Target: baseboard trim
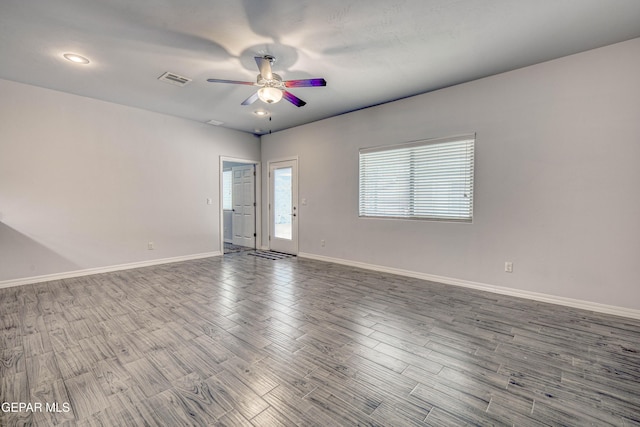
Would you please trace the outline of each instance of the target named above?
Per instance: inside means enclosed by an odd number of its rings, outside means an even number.
[[[640,310],[636,310],[623,307],[614,306],[581,300],[522,290],[501,287],[482,283],[423,273],[349,260],[324,256],[309,253],[299,252],[298,257],[328,262],[382,272],[420,279],[451,285],[463,287],[522,298],[597,312],[635,319],[640,319]]]
[[[117,265],[79,270],[61,273],[57,273],[10,280],[0,281],[0,289],[5,288],[51,281],[111,272],[151,266],[192,260],[213,257],[223,255],[220,251],[219,251],[167,258],[150,260],[138,262]]]
[[[507,288],[488,284],[417,272],[338,258],[330,257],[308,253],[300,252],[297,257],[333,263],[393,274],[457,286],[544,302],[554,304],[635,319],[640,319],[640,311],[628,308],[608,305],[587,301],[522,290]],[[220,251],[205,253],[145,261],[95,268],[16,279],[0,281],[0,289],[5,288],[91,275],[158,265],[200,259],[223,255]]]

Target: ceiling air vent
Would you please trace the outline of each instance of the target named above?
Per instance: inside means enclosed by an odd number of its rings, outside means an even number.
[[[173,85],[180,86],[184,86],[193,80],[170,72],[166,72],[158,78],[159,80]]]

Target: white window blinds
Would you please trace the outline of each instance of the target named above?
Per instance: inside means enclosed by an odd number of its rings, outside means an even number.
[[[461,221],[471,222],[473,212],[473,179],[475,134],[462,136],[420,141],[390,146],[361,149],[359,159],[359,215],[366,217],[375,217]]]

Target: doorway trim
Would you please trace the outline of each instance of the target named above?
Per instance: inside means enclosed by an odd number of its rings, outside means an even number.
[[[294,161],[296,164],[296,173],[293,178],[295,181],[295,187],[297,191],[294,195],[295,201],[297,202],[299,198],[299,170],[300,168],[299,155],[285,157],[272,159],[267,161],[266,174],[267,181],[266,190],[266,204],[267,208],[266,212],[267,222],[267,248],[271,250],[271,242],[268,237],[273,235],[274,230],[271,230],[271,213],[269,208],[269,204],[271,200],[271,181],[272,177],[270,176],[271,164],[276,163],[290,161]],[[300,212],[298,208],[297,216],[298,214],[298,219],[292,223],[295,228],[295,235],[296,237],[295,248],[296,255],[299,251],[299,225],[298,227]]]
[[[259,249],[262,245],[262,223],[261,208],[262,204],[261,199],[262,193],[261,178],[262,174],[261,169],[261,162],[259,161],[226,156],[219,156],[219,177],[218,175],[219,187],[219,247],[220,253],[224,255],[224,221],[223,198],[223,163],[228,162],[252,164],[255,165],[256,178],[255,181],[255,201],[256,205],[255,218],[256,223],[255,227],[256,239],[256,249]]]

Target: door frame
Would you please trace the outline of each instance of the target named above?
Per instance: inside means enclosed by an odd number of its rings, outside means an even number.
[[[299,196],[298,191],[299,193],[299,171],[300,163],[297,155],[287,157],[272,159],[267,162],[266,174],[267,176],[267,190],[266,205],[268,207],[271,201],[271,178],[270,173],[272,164],[287,161],[294,161],[296,164],[296,173],[292,178],[294,181],[294,186],[297,191],[293,195],[293,202],[295,206],[298,206]],[[299,226],[298,226],[300,215],[300,210],[298,207],[297,212],[297,220],[293,222],[292,226],[295,228],[293,235],[295,236],[295,254],[299,253]],[[271,210],[268,208],[266,213],[267,219],[267,240],[268,248],[271,249],[271,242],[269,238],[273,233],[271,221]]]
[[[224,221],[223,198],[223,163],[228,162],[252,164],[255,165],[255,170],[256,174],[255,178],[255,201],[256,205],[255,216],[256,249],[259,249],[262,245],[262,230],[261,201],[262,189],[260,176],[262,176],[261,167],[261,162],[256,160],[251,160],[220,155],[219,160],[219,172],[218,176],[219,186],[219,250],[220,254],[224,256]]]

